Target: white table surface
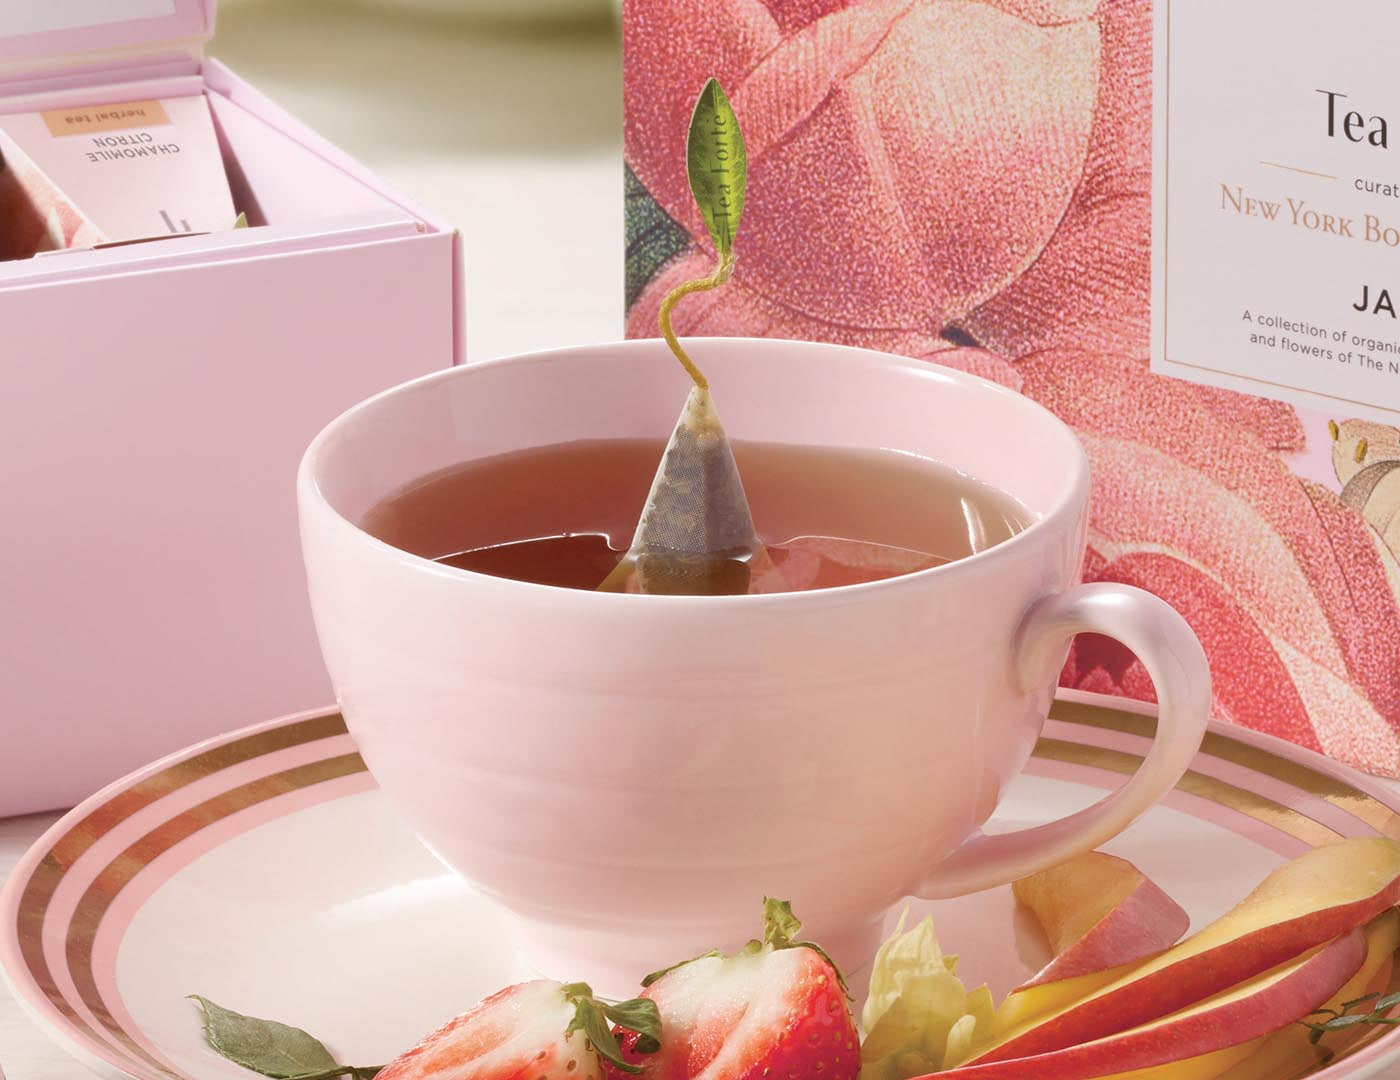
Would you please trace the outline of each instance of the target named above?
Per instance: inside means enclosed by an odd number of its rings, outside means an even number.
[[[542,348],[618,338],[621,334],[622,254],[621,77],[615,28],[609,24],[493,24],[397,13],[393,2],[357,6],[331,0],[224,0],[212,53],[415,200],[462,229],[467,243],[467,353],[476,360]],[[0,988],[0,1068],[9,1080],[63,1080],[91,1075],[38,1032]],[[0,880],[58,814],[0,820]]]
[[[209,51],[421,205],[462,229],[467,244],[467,354],[475,360],[549,347],[620,338],[622,331],[622,235],[621,76],[616,31],[612,23],[489,23],[411,13],[391,0],[355,5],[339,0],[222,0],[217,35]],[[0,987],[0,1069],[8,1080],[61,1080],[92,1075],[37,1031]],[[0,820],[0,876],[1,880],[57,814]]]

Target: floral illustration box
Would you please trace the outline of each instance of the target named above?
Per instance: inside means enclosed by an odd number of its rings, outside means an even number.
[[[460,241],[202,52],[214,22],[213,0],[48,0],[0,5],[0,354],[0,486],[4,532],[0,545],[0,816],[70,804],[146,760],[220,731],[331,700],[307,606],[296,528],[294,474],[302,450],[330,417],[379,389],[459,360]],[[184,159],[165,190],[133,171],[143,144]],[[132,243],[145,229],[147,219],[171,225],[168,238]],[[234,228],[230,208],[245,214],[250,228]],[[151,139],[131,124],[161,124]],[[62,124],[89,125],[72,137]]]
[[[636,0],[624,12],[628,333],[654,335],[659,300],[679,282],[708,271],[714,257],[688,194],[682,146],[691,102],[711,74],[727,89],[748,136],[749,185],[737,272],[728,290],[689,300],[675,314],[678,332],[825,339],[926,357],[1009,385],[1048,405],[1078,429],[1096,477],[1087,577],[1147,587],[1183,611],[1212,656],[1219,717],[1285,737],[1372,772],[1400,775],[1400,265],[1400,189],[1393,164],[1400,147],[1400,92],[1386,48],[1400,24],[1391,0],[1356,0],[1344,18],[1308,0]],[[1117,644],[1081,637],[1063,676],[1071,687],[1148,698],[1147,675]]]

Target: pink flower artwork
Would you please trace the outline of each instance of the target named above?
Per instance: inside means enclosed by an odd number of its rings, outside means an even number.
[[[1292,464],[1322,423],[1284,404],[1156,376],[1149,373],[1152,11],[1149,0],[629,0],[624,12],[625,144],[629,176],[629,335],[654,336],[659,301],[676,283],[709,271],[715,257],[689,193],[682,149],[691,106],[706,77],[719,77],[743,122],[749,149],[749,188],[735,277],[727,289],[688,300],[674,316],[682,334],[742,334],[833,341],[925,357],[1014,387],[1052,408],[1079,432],[1096,477],[1086,577],[1135,584],[1167,599],[1186,615],[1213,659],[1218,717],[1285,737],[1368,770],[1400,776],[1400,523],[1400,475],[1379,468],[1393,453],[1385,434],[1369,433],[1365,480],[1340,464],[1362,441],[1352,422],[1337,418],[1337,484],[1325,486],[1297,475]],[[1151,682],[1134,658],[1112,642],[1086,636],[1075,646],[1062,679],[1070,686],[1150,700]]]

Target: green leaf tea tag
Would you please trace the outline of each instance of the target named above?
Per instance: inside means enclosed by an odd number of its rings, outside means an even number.
[[[744,203],[747,171],[746,148],[737,118],[723,90],[716,79],[710,78],[697,100],[690,126],[687,147],[688,175],[691,189],[718,252],[722,258],[730,256]]]
[[[717,80],[712,77],[707,81],[694,107],[687,143],[687,169],[692,192],[718,253],[718,263],[712,275],[680,284],[661,301],[658,317],[659,327],[672,352],[701,391],[708,389],[707,379],[684,350],[673,329],[671,315],[677,303],[689,294],[717,289],[730,279],[735,263],[733,245],[745,199],[747,168],[745,144],[737,117]]]

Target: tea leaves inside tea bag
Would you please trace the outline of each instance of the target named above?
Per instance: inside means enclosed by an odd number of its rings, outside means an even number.
[[[671,315],[677,303],[687,295],[717,288],[727,281],[735,264],[733,245],[744,203],[746,179],[746,146],[735,114],[719,83],[711,78],[702,91],[692,117],[687,145],[689,183],[719,257],[715,271],[710,276],[683,284],[662,301],[659,319],[664,338],[694,383],[664,454],[627,555],[599,588],[606,591],[686,595],[734,594],[782,588],[781,580],[756,531],[735,460],[704,375],[683,348],[672,328]]]

